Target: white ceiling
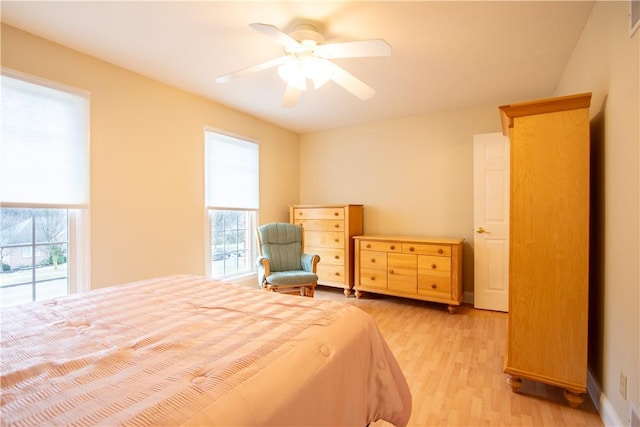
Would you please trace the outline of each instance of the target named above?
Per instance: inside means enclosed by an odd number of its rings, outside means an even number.
[[[493,104],[497,105],[551,96],[593,6],[593,1],[377,1],[282,1],[278,2],[256,1],[67,1],[3,1],[1,21],[179,88],[192,92],[299,133],[304,133],[361,123],[446,110]],[[254,22],[270,24],[289,31],[293,20],[308,19],[323,24],[326,43],[377,38],[384,38],[392,47],[392,57],[336,59],[336,63],[377,90],[375,97],[363,102],[332,82],[321,88],[304,92],[295,108],[280,107],[285,85],[274,68],[220,84],[214,82],[217,76],[281,56],[283,49],[271,39],[249,27]]]

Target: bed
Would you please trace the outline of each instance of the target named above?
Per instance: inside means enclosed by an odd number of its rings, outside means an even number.
[[[257,425],[289,425],[364,426],[380,418],[398,426],[407,425],[411,411],[411,394],[397,362],[370,316],[355,306],[338,302],[271,293],[196,276],[179,275],[141,281],[51,300],[2,309],[1,375],[1,424],[20,426],[53,425],[85,426],[90,425],[252,426]]]

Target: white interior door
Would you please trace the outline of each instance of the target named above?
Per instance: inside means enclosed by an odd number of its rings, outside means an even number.
[[[474,304],[476,308],[508,312],[509,271],[509,139],[500,133],[474,135],[474,283]]]

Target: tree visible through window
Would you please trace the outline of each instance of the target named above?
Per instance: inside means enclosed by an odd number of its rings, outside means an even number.
[[[68,228],[69,219],[68,210],[60,209],[0,208],[0,256],[2,263],[2,271],[0,275],[0,297],[3,305],[12,305],[51,298],[68,294],[69,290],[69,275],[67,262],[68,254]]]
[[[252,266],[248,264],[250,259],[251,243],[249,239],[253,236],[250,231],[250,227],[254,222],[251,217],[253,213],[248,211],[236,211],[214,210],[211,212],[212,234],[211,238],[212,270],[212,276],[221,276],[236,273],[241,273],[253,270]]]

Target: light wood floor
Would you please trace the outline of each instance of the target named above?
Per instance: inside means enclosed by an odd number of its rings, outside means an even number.
[[[409,426],[604,426],[588,395],[579,409],[571,409],[564,399],[561,389],[525,380],[520,393],[513,393],[505,381],[506,376],[502,373],[506,330],[506,314],[476,309],[466,306],[461,307],[456,314],[449,314],[445,305],[369,294],[357,299],[353,296],[348,298],[338,289],[318,286],[314,298],[344,301],[358,306],[373,317],[396,357],[406,377],[413,396],[413,410]],[[376,422],[374,426],[386,426],[385,422]]]

